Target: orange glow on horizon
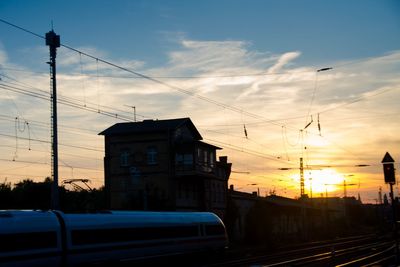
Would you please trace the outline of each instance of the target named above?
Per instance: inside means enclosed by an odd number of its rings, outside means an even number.
[[[339,173],[333,169],[323,169],[321,170],[308,170],[304,171],[305,189],[305,193],[310,196],[311,192],[310,189],[311,187],[313,196],[315,196],[332,192],[341,191],[344,179],[344,175]],[[292,174],[292,179],[300,184],[300,174]]]

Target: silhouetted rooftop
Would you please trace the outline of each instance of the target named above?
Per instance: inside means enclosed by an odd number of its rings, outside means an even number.
[[[177,118],[179,119],[155,120],[146,120],[139,122],[135,122],[117,123],[103,131],[98,134],[101,135],[109,136],[116,135],[123,135],[135,133],[141,133],[162,132],[176,129],[184,125],[186,125],[192,132],[194,136],[197,140],[202,140],[202,137],[190,119],[191,118]]]

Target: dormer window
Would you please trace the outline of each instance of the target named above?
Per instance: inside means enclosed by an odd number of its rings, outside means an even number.
[[[175,135],[174,133],[175,136],[176,141],[177,139],[181,139],[182,137],[182,132],[181,128],[179,128],[175,130]]]

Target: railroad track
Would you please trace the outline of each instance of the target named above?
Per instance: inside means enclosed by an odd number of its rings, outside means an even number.
[[[261,265],[267,267],[278,266],[362,266],[370,256],[377,256],[384,252],[389,252],[393,254],[393,246],[392,242],[383,241],[370,244],[363,245],[337,250],[330,252],[323,253],[297,258],[290,260],[282,261],[270,264],[263,264]]]
[[[393,262],[394,249],[393,242],[382,237],[378,238],[375,236],[369,236],[367,237],[359,237],[336,241],[311,244],[305,247],[292,249],[288,249],[283,252],[273,253],[264,253],[264,255],[257,255],[238,258],[233,258],[222,261],[204,265],[209,267],[218,266],[224,267],[225,266],[285,266],[341,266],[345,267],[352,266],[373,266],[367,264],[380,264],[383,266],[389,262]]]
[[[343,267],[362,266],[366,267],[375,266],[386,266],[393,265],[396,261],[395,249],[395,245],[391,245],[391,246],[387,248],[383,248],[382,250],[373,252],[344,263],[337,266],[338,267]]]

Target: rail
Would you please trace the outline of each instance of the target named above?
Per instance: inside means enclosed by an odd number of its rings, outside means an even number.
[[[389,257],[388,253],[393,249],[393,242],[381,238],[377,241],[377,236],[370,236],[366,238],[359,237],[317,245],[315,244],[309,244],[305,247],[289,250],[283,252],[273,253],[264,251],[263,255],[251,255],[239,258],[225,258],[225,260],[203,265],[208,267],[217,266],[241,266],[256,265],[265,267],[286,266],[335,266],[341,264],[346,267],[351,266],[360,266],[360,263],[367,264],[370,262]],[[365,261],[356,261],[362,257]]]
[[[386,262],[389,260],[395,259],[395,255],[391,255],[387,256],[386,254],[387,254],[393,251],[396,245],[392,245],[392,246],[380,252],[379,252],[363,257],[338,265],[336,266],[339,267],[360,266],[375,266],[384,262]]]

